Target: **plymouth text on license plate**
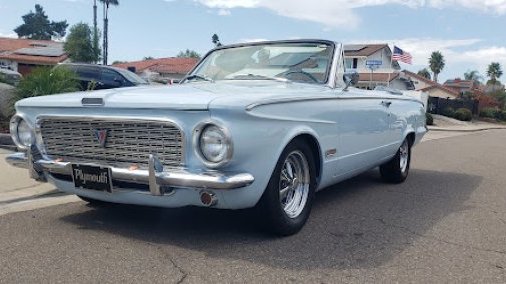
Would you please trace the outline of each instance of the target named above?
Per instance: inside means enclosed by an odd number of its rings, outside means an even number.
[[[105,168],[96,166],[82,165],[72,164],[72,175],[75,187],[80,188],[111,192],[112,188],[111,172],[110,168]]]

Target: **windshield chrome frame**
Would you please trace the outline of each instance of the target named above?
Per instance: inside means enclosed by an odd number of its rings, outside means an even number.
[[[341,45],[335,42],[327,40],[309,39],[301,39],[297,40],[289,40],[269,41],[265,41],[246,43],[242,43],[223,46],[217,47],[209,51],[205,55],[191,70],[179,84],[186,84],[186,77],[193,75],[193,74],[213,52],[226,49],[245,47],[264,45],[289,44],[300,44],[307,43],[322,44],[329,45],[331,49],[330,61],[327,67],[326,76],[327,74],[325,81],[314,84],[320,85],[327,86],[331,88],[335,88],[337,80],[336,75],[336,63],[339,64],[339,59],[341,58],[340,51],[342,50]]]

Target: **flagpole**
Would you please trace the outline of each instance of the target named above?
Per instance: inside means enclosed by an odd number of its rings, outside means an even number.
[[[393,55],[395,47],[395,43],[393,43],[393,48],[391,50],[390,63],[388,73],[388,80],[387,85],[388,89],[390,87],[391,75],[392,72],[390,72],[394,69],[392,68],[393,60]]]

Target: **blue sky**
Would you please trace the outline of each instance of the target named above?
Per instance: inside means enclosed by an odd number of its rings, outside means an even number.
[[[415,64],[401,66],[414,72],[426,66],[431,51],[439,50],[446,56],[447,67],[440,76],[443,80],[448,78],[461,77],[465,71],[477,69],[483,76],[489,62],[496,61],[506,67],[506,0],[308,0],[119,0],[121,6],[110,8],[110,60],[137,60],[146,56],[161,57],[175,56],[179,51],[188,48],[204,53],[212,48],[211,35],[216,32],[224,44],[264,39],[321,38],[350,43],[362,43],[383,42],[396,45],[413,54]],[[34,9],[36,3],[41,4],[52,20],[67,20],[71,25],[82,21],[92,24],[92,0],[0,0],[0,36],[14,36],[13,29],[21,23],[21,16]],[[99,8],[99,20],[103,14]]]

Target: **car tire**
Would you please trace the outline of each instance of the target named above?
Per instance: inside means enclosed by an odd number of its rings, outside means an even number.
[[[267,226],[268,230],[276,235],[285,236],[292,235],[300,231],[305,224],[310,214],[316,186],[315,160],[311,150],[308,145],[299,140],[295,140],[288,145],[282,153],[277,163],[266,189],[257,205],[257,209],[263,217],[261,220],[262,224]]]
[[[406,138],[401,145],[398,150],[395,156],[388,162],[380,166],[380,171],[382,179],[390,183],[401,183],[405,181],[409,173],[411,157],[411,144],[408,138]]]

